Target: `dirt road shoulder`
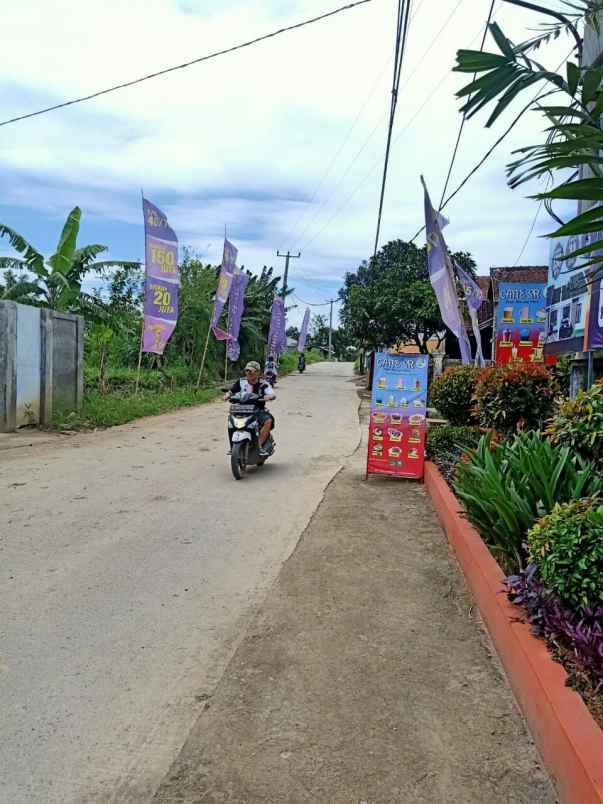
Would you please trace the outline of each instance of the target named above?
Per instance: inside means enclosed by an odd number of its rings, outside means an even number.
[[[555,796],[509,690],[488,647],[423,486],[377,478],[364,483],[362,447],[332,483],[296,549],[282,571],[155,798],[157,804],[172,802],[423,802],[554,802]]]

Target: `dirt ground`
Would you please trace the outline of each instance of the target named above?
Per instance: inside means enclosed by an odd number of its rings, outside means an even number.
[[[475,613],[424,488],[416,483],[377,478],[363,482],[365,449],[363,445],[332,482],[293,555],[285,565],[154,799],[155,804],[234,802],[353,802],[383,804],[390,802],[525,803],[555,802],[556,798]]]
[[[113,429],[69,436],[24,431],[0,437],[0,804],[68,804],[151,801],[203,709],[204,696],[213,692],[250,621],[297,544],[328,484],[359,443],[358,406],[351,364],[320,363],[278,382],[277,399],[271,406],[277,421],[277,452],[263,468],[239,482],[233,480],[227,456],[226,404],[217,402],[138,421]]]

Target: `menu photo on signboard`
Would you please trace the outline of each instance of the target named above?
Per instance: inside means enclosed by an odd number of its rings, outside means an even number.
[[[496,364],[503,364],[514,361],[536,363],[544,363],[544,348],[546,340],[546,322],[547,316],[545,295],[547,286],[543,283],[503,283],[499,284],[499,298],[497,314],[496,341]]]
[[[380,352],[376,354],[374,364],[367,462],[367,474],[381,474],[418,479],[423,476],[428,374],[428,360],[427,356],[397,354]]]

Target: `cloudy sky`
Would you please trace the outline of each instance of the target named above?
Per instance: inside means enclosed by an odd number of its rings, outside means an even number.
[[[280,263],[275,250],[302,250],[302,258],[292,262],[291,281],[301,298],[316,302],[336,294],[344,274],[370,254],[373,242],[388,110],[396,0],[375,0],[363,6],[255,46],[86,103],[0,128],[0,220],[19,231],[41,250],[51,253],[66,214],[77,203],[83,210],[82,241],[109,244],[111,258],[140,259],[144,251],[139,189],[166,212],[182,243],[197,249],[205,260],[219,263],[224,226],[241,253],[239,263],[253,269]],[[22,0],[3,8],[3,43],[0,52],[0,107],[3,120],[183,62],[336,8],[336,0],[84,0]],[[478,47],[490,0],[415,0],[401,85],[381,240],[411,237],[422,223],[421,172],[435,199],[439,199],[460,118],[454,92],[467,78],[450,73],[457,48]],[[472,251],[482,274],[492,265],[513,265],[518,258],[536,212],[535,203],[506,188],[504,167],[512,148],[537,141],[540,123],[534,115],[527,117],[446,210],[452,222],[446,231],[451,248]],[[467,123],[451,186],[456,186],[512,118],[512,111],[491,130],[483,130],[484,117]],[[536,22],[534,15],[498,0],[494,17],[511,38],[525,39]],[[551,229],[544,211],[521,258],[522,264],[546,264],[549,246],[537,236]],[[571,47],[564,38],[539,56],[555,68]],[[10,253],[7,241],[2,241],[0,254]]]

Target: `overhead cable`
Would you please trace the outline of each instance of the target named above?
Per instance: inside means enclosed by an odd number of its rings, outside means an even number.
[[[291,295],[301,304],[305,305],[309,307],[317,307],[328,306],[331,304],[331,300],[323,303],[313,303],[305,301],[300,298],[295,293]],[[334,303],[339,303],[341,302],[340,298],[332,301]]]
[[[392,134],[394,125],[398,99],[399,85],[407,38],[410,8],[412,0],[398,0],[398,15],[393,78],[391,97],[390,113],[382,179],[375,240],[374,256],[377,252],[380,230],[386,185],[391,147]]]
[[[467,107],[463,112],[461,121],[457,137],[453,151],[448,171],[440,200],[440,209],[446,194],[454,165],[459,147],[467,115]],[[484,47],[486,38],[493,15],[496,0],[492,0],[486,22],[482,39],[479,50],[482,52]],[[476,81],[477,73],[474,72],[473,81]],[[471,97],[469,95],[468,103]]]
[[[77,104],[142,83],[149,80],[228,54],[259,43],[287,32],[301,28],[370,2],[373,0],[355,0],[355,1],[319,16],[285,27],[236,45],[198,58],[184,63],[166,68],[130,81],[124,82],[82,97],[67,101],[29,113],[11,118],[0,122],[0,126],[4,126]]]
[[[321,188],[333,169],[369,103],[375,94],[377,87],[387,68],[391,60],[389,55],[362,104],[355,118],[344,137],[344,138],[320,179],[307,204],[307,208],[302,212],[290,229],[286,239],[290,244],[288,249],[292,249],[294,245],[294,240],[297,234],[298,227],[314,202]],[[418,14],[426,0],[420,0],[417,6],[411,16],[411,23]],[[307,225],[300,235],[300,240],[307,230]],[[379,123],[373,131],[370,136],[379,128]],[[416,66],[411,75],[417,70]]]
[[[339,215],[373,174],[382,161],[381,157],[373,163],[369,170],[346,198],[342,204],[338,206],[334,213],[323,226],[306,241],[301,241],[301,248],[306,249],[322,234]],[[452,74],[450,70],[446,70],[439,80],[427,94],[424,100],[412,116],[394,138],[393,143],[395,145],[437,93],[447,78]],[[381,125],[384,115],[379,121],[354,158],[343,175],[337,183],[332,193],[318,208],[317,213],[333,198],[335,191],[346,177],[373,135]],[[469,48],[482,33],[482,25],[468,44]],[[405,88],[410,78],[420,65],[419,61],[404,84]],[[452,14],[447,20],[450,21]],[[457,4],[456,9],[461,4]]]
[[[487,160],[513,129],[526,112],[537,102],[547,96],[558,90],[548,90],[541,93],[539,89],[531,100],[523,107],[503,133],[493,144],[479,161],[465,177],[457,187],[443,202],[440,207],[440,210],[444,209],[447,205],[460,191]],[[422,225],[410,240],[411,244],[424,230],[426,225]],[[571,54],[571,51],[569,55],[560,62],[555,71],[556,73]]]

